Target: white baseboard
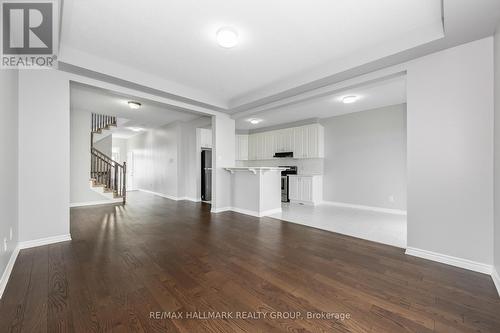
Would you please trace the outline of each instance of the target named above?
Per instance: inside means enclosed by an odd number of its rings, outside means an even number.
[[[47,245],[55,243],[67,241],[71,241],[71,235],[69,234],[65,234],[67,235],[62,235],[32,240],[29,241],[19,242],[19,246],[18,244],[19,249],[25,249],[40,246]]]
[[[492,271],[493,267],[490,265],[473,261],[466,259],[451,256],[429,251],[416,248],[408,247],[405,253],[409,255],[426,259],[450,265],[473,271],[490,275],[492,275]]]
[[[19,246],[16,246],[12,253],[5,269],[2,275],[0,282],[0,300],[2,297],[4,292],[11,274],[16,260],[20,250]]]
[[[138,191],[155,195],[172,200],[177,201],[182,200],[182,198],[181,198],[174,196],[161,193],[148,190],[142,189],[138,189]]]
[[[268,216],[274,214],[280,213],[282,212],[282,208],[275,208],[277,209],[273,209],[265,211],[264,211],[260,213],[262,215],[259,217]]]
[[[68,235],[63,235],[50,237],[28,241],[20,242],[13,251],[6,267],[4,271],[0,280],[0,300],[2,297],[8,282],[14,266],[16,260],[20,251],[20,250],[40,246],[47,245],[60,242],[67,241],[71,241],[71,237],[68,233]]]
[[[172,200],[176,201],[180,201],[185,200],[195,202],[199,202],[202,200],[190,197],[178,197],[160,193],[148,190],[142,189],[138,189],[138,191],[139,191],[155,195]]]
[[[407,215],[407,211],[403,210],[386,208],[369,206],[353,204],[339,202],[327,201],[322,201],[321,203],[326,205],[330,205],[340,207],[351,208],[379,212],[392,214],[399,215]]]
[[[243,209],[233,207],[229,210],[239,213],[256,217],[262,217],[282,212],[282,210],[281,208],[270,210],[260,212]]]
[[[100,205],[113,204],[122,203],[124,199],[120,198],[116,198],[112,200],[106,200],[94,201],[86,202],[70,203],[70,207],[78,207],[89,206]]]
[[[496,287],[497,291],[500,297],[500,276],[498,272],[495,267],[492,267],[492,271],[491,275],[494,283]]]
[[[148,190],[142,189],[138,189],[138,191],[155,195],[172,200],[173,200],[177,201],[181,199],[180,198],[173,196],[161,193]]]
[[[211,208],[211,213],[218,213],[227,211],[231,211],[232,209],[232,207],[223,207],[219,208]]]
[[[194,202],[201,202],[201,199],[199,199],[188,197],[182,197],[178,199],[180,200],[184,200]]]
[[[214,213],[218,213],[227,211],[231,211],[236,212],[242,214],[249,215],[255,217],[262,217],[282,212],[281,208],[274,209],[261,212],[254,211],[233,207],[222,207],[224,208],[212,209],[211,212]]]

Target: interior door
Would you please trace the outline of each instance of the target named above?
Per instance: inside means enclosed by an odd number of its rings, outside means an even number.
[[[201,153],[201,199],[204,201],[211,201],[212,185],[212,153],[211,149],[203,149]]]

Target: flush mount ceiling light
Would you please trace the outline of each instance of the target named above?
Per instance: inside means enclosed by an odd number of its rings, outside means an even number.
[[[264,120],[257,118],[251,118],[247,120],[249,122],[254,125],[258,124]]]
[[[351,95],[347,96],[346,96],[342,98],[342,102],[345,104],[350,104],[356,102],[359,98],[359,96]]]
[[[238,34],[237,32],[234,28],[230,27],[222,27],[217,31],[216,35],[217,43],[222,47],[227,48],[231,48],[238,44]]]
[[[133,109],[139,109],[141,107],[141,103],[134,101],[129,101],[127,102],[130,108]]]

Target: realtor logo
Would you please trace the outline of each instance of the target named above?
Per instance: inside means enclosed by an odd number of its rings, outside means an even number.
[[[57,27],[56,23],[57,3],[51,0],[43,1],[26,1],[0,0],[1,5],[2,29],[2,51],[1,68],[51,68],[55,67],[57,58],[55,53],[57,38]]]

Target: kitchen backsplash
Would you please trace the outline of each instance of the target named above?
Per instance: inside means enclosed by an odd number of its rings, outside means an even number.
[[[251,167],[262,166],[266,167],[283,166],[298,166],[298,174],[314,175],[318,174],[321,175],[323,174],[324,166],[324,159],[320,158],[314,159],[302,159],[282,158],[277,159],[265,160],[238,161],[236,162],[236,166],[245,167]]]

